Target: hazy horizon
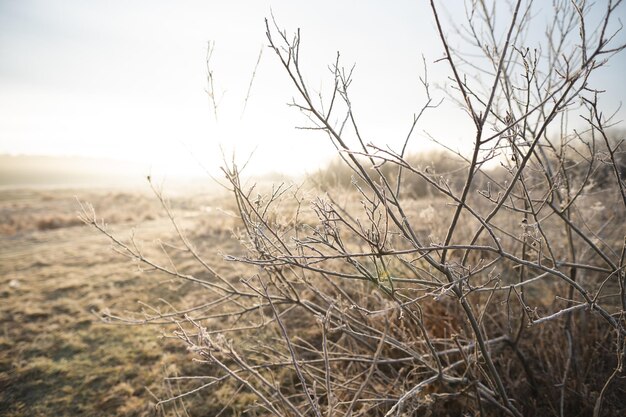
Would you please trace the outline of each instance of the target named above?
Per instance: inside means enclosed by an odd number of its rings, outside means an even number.
[[[182,5],[164,1],[104,2],[69,0],[54,1],[28,0],[0,4],[0,153],[105,158],[158,168],[168,175],[200,175],[205,169],[217,173],[223,153],[235,152],[241,162],[253,154],[248,170],[253,173],[280,172],[297,175],[316,170],[336,152],[323,133],[295,129],[308,124],[306,118],[288,104],[296,94],[277,58],[267,47],[263,19],[273,13],[279,25],[290,33],[301,27],[303,67],[310,86],[328,95],[332,80],[327,68],[340,50],[345,67],[356,64],[352,89],[354,108],[367,140],[399,150],[414,116],[427,99],[418,79],[423,75],[422,54],[427,63],[434,99],[444,98],[449,72],[446,62],[437,62],[443,53],[427,3],[404,0],[390,4],[381,2],[323,1],[313,4],[276,0],[235,2],[191,1]],[[417,128],[409,150],[416,151],[433,148],[429,135],[463,152],[471,147],[474,134],[470,118],[448,98],[440,108],[427,112]],[[626,95],[626,85],[623,81],[626,58],[623,53],[618,55],[591,80],[596,88],[607,90],[603,98],[605,114],[613,113]],[[209,40],[216,45],[211,62],[219,104],[216,121],[206,93],[206,45]],[[260,49],[263,53],[244,112],[245,99]],[[533,9],[542,25],[550,5],[539,3]],[[458,8],[442,13],[458,20],[465,12]],[[529,43],[538,42],[537,34],[529,34]],[[626,111],[620,108],[616,117],[623,120]],[[617,14],[626,17],[623,4]]]
[[[27,188],[67,189],[94,188],[106,188],[144,190],[149,191],[148,176],[156,186],[163,186],[169,193],[173,192],[177,193],[205,189],[215,190],[222,187],[217,184],[227,183],[223,175],[214,176],[210,173],[202,171],[196,173],[167,170],[161,167],[129,161],[86,156],[30,155],[0,154],[0,190]],[[278,170],[250,175],[242,173],[242,179],[265,182],[271,180],[302,180],[301,176],[290,176]]]

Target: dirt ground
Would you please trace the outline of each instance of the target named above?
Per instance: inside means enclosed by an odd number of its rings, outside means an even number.
[[[175,232],[156,198],[147,190],[53,190],[19,189],[0,191],[0,416],[88,415],[93,416],[145,416],[162,414],[154,409],[155,400],[176,392],[176,388],[166,384],[162,378],[190,370],[183,369],[190,363],[187,350],[180,342],[160,337],[165,329],[159,326],[128,326],[103,322],[98,315],[105,308],[120,314],[139,311],[143,303],[165,305],[161,298],[184,308],[194,289],[192,285],[173,281],[162,274],[141,270],[134,262],[114,251],[108,239],[78,219],[79,201],[87,201],[93,204],[99,216],[104,218],[111,232],[127,240],[133,231],[139,245],[144,246],[147,253],[164,259],[159,242],[176,242]],[[223,248],[235,250],[237,243],[230,236],[227,225],[229,216],[210,193],[200,192],[171,198],[173,211],[185,229],[194,231],[204,256],[217,261]],[[185,254],[172,248],[169,255],[176,261],[185,262]],[[176,414],[177,410],[164,411]]]

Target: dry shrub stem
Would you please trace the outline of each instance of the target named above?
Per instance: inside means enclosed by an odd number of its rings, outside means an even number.
[[[331,67],[332,89],[312,96],[301,65],[301,31],[289,36],[274,20],[266,21],[267,41],[298,94],[290,105],[305,116],[310,124],[301,128],[323,132],[336,148],[349,179],[335,189],[322,174],[312,179],[313,189],[279,184],[268,190],[242,185],[241,170],[234,161],[222,167],[239,217],[233,232],[243,251],[224,258],[239,265],[238,280],[210,264],[180,226],[161,191],[153,188],[189,256],[209,275],[199,278],[182,270],[163,245],[166,264],[146,257],[132,238],[128,243],[112,235],[89,207],[83,205],[83,219],[110,238],[120,252],[147,267],[200,286],[206,292],[195,305],[128,319],[107,312],[104,318],[133,324],[172,323],[178,336],[201,363],[210,365],[209,382],[186,387],[159,402],[165,406],[217,385],[255,398],[243,408],[230,399],[215,411],[299,416],[412,415],[473,410],[473,415],[567,415],[582,410],[597,416],[625,412],[623,373],[626,300],[625,270],[626,164],[624,144],[600,108],[601,92],[593,89],[590,77],[625,47],[621,28],[615,22],[621,1],[607,1],[601,19],[590,19],[590,6],[583,1],[556,1],[543,43],[527,44],[527,33],[538,30],[531,1],[507,2],[468,1],[465,22],[453,22],[447,31],[435,0],[430,5],[445,57],[433,65],[446,65],[451,85],[448,94],[472,119],[474,143],[470,158],[442,144],[450,169],[442,171],[444,157],[428,164],[407,154],[408,144],[422,118],[439,109],[441,101],[432,97],[424,59],[425,103],[413,117],[400,150],[367,142],[350,98],[353,70],[342,67],[339,53]],[[566,116],[585,110],[584,128],[570,129]],[[496,24],[496,5],[510,8],[508,25]]]

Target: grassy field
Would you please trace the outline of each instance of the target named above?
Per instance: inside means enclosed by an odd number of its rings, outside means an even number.
[[[176,388],[164,384],[163,377],[189,371],[178,367],[184,366],[187,353],[181,343],[159,337],[163,329],[158,326],[128,326],[104,323],[93,313],[108,308],[115,312],[140,311],[140,302],[159,305],[162,298],[184,305],[192,290],[189,285],[170,281],[161,274],[142,271],[128,259],[113,251],[107,239],[77,220],[78,199],[93,203],[97,212],[106,219],[111,231],[127,238],[131,230],[150,248],[158,239],[167,240],[172,237],[172,229],[157,200],[148,193],[108,190],[99,191],[22,189],[0,191],[0,416],[47,416],[51,415],[130,416],[154,415],[154,396],[165,397]],[[225,214],[215,209],[215,202],[205,197],[191,195],[172,199],[172,205],[185,226],[203,233],[203,241],[210,249],[206,256],[218,257],[219,248],[233,244],[226,229],[214,234],[210,228],[224,224]],[[158,258],[160,253],[147,251]]]
[[[156,409],[157,400],[170,398],[201,385],[202,379],[177,380],[170,377],[220,375],[212,365],[198,360],[182,341],[172,337],[173,325],[128,325],[101,320],[103,312],[140,321],[149,314],[186,310],[210,301],[211,294],[192,284],[149,269],[115,251],[109,239],[78,220],[79,201],[92,203],[98,216],[107,222],[107,230],[127,244],[133,239],[142,254],[164,265],[176,265],[177,270],[207,280],[211,275],[185,250],[158,199],[146,187],[140,190],[102,189],[97,191],[38,189],[5,189],[0,194],[0,415],[5,416],[152,416],[156,415],[189,416],[264,415],[252,393],[231,381],[205,389]],[[241,235],[232,197],[208,192],[175,193],[169,201],[171,212],[203,258],[233,284],[254,275],[255,268],[224,260],[224,254],[239,255],[246,253],[234,235]],[[526,408],[539,410],[537,415],[558,415],[558,382],[567,363],[561,325],[556,321],[545,326],[529,328],[520,344],[535,375],[538,392],[531,393],[523,370],[504,347],[493,352],[510,388],[521,398],[527,399]],[[601,327],[601,321],[583,311],[575,316],[574,337],[581,342],[577,360],[579,379],[574,381],[567,410],[580,409],[579,415],[589,415],[598,391],[616,364],[609,333]],[[448,300],[429,297],[422,304],[425,325],[434,336],[443,340],[451,334],[464,334],[463,324],[455,321],[455,305]],[[441,200],[424,199],[405,202],[411,221],[420,226],[416,233],[435,239],[445,232],[445,225],[433,219],[451,209]],[[233,337],[238,348],[248,352],[259,352],[281,342],[277,326],[252,328]],[[284,316],[303,354],[322,339],[316,319],[296,314]],[[528,287],[526,294],[540,315],[546,315],[564,302],[555,299],[554,283]],[[619,415],[625,408],[622,396],[626,389],[623,378],[615,381],[605,403],[610,415]],[[347,286],[374,309],[386,305],[372,288],[362,281]],[[508,321],[500,313],[504,301],[495,297],[485,320],[499,333]],[[451,412],[465,403],[442,395],[437,409],[429,393],[423,400],[430,412]],[[257,323],[253,316],[240,321],[236,317],[208,319],[202,323],[211,328],[235,327]],[[411,366],[399,366],[377,376],[385,380],[409,378]],[[293,374],[267,371],[288,390],[297,386]],[[267,214],[270,220],[277,216],[293,220],[294,205],[282,205],[279,212]],[[354,196],[342,195],[339,204],[347,204],[354,213],[360,202]],[[310,209],[303,207],[298,222],[315,224]],[[362,377],[367,371],[338,368],[338,375]],[[363,349],[340,337],[335,348]],[[408,333],[403,336],[403,325],[398,325],[399,335],[419,343],[420,337]],[[394,399],[393,384],[378,387]],[[506,217],[500,220],[502,228],[514,220]],[[272,313],[261,308],[259,318]],[[371,356],[372,345],[361,354]],[[341,355],[352,350],[337,350]],[[303,297],[315,298],[305,291]]]

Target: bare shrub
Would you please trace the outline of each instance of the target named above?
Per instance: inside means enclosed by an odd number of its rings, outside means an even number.
[[[111,237],[122,253],[164,273],[192,282],[204,291],[194,307],[147,310],[134,317],[104,317],[139,324],[169,322],[203,368],[203,374],[171,378],[181,389],[158,404],[176,405],[198,393],[230,393],[208,412],[259,415],[450,415],[622,415],[626,409],[623,369],[626,301],[625,238],[626,191],[621,160],[622,144],[608,137],[611,120],[604,117],[589,77],[625,46],[613,23],[620,1],[595,4],[603,16],[592,25],[587,3],[555,1],[545,40],[536,49],[524,43],[524,34],[537,30],[530,2],[507,2],[511,17],[495,26],[495,3],[470,2],[461,35],[466,42],[461,50],[453,49],[434,2],[430,3],[454,89],[452,95],[474,123],[472,154],[458,156],[453,175],[442,174],[398,151],[364,141],[351,106],[349,90],[352,73],[342,68],[338,57],[331,69],[335,88],[324,97],[311,94],[300,68],[300,34],[289,35],[268,21],[266,38],[293,83],[299,98],[293,104],[338,148],[342,163],[341,180],[321,179],[326,193],[280,185],[264,194],[243,186],[235,163],[223,168],[235,201],[238,222],[233,231],[244,248],[225,259],[248,267],[236,277],[227,276],[208,263],[171,217],[186,251],[206,270],[203,276],[188,274],[169,259],[162,264],[146,257],[135,244],[114,238],[87,207],[84,220]],[[419,178],[432,198],[417,201],[409,195],[409,178]],[[586,124],[584,130],[567,128],[566,113],[580,112]],[[328,188],[344,181],[348,171],[355,178],[351,195]],[[435,111],[426,82],[428,101],[412,122],[412,131],[424,111]],[[606,167],[602,187],[594,186],[594,177]],[[502,168],[497,172],[486,169],[487,162],[498,160]],[[166,210],[166,200],[156,191]],[[469,61],[468,54],[481,56]]]

